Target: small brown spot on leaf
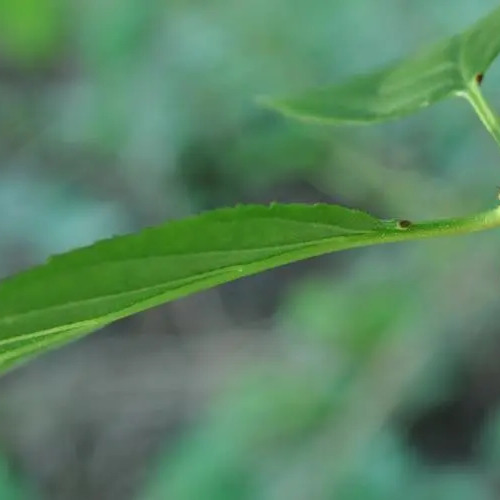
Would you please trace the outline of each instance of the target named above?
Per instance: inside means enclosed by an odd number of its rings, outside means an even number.
[[[479,73],[475,75],[475,80],[478,85],[481,85],[484,76],[483,73]]]
[[[397,223],[397,227],[400,229],[405,229],[409,228],[412,224],[411,221],[407,220],[399,220]]]

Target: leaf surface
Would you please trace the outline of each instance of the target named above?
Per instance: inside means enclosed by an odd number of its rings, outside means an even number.
[[[50,259],[48,263],[0,281],[0,367],[6,366],[23,357],[101,327],[115,320],[191,293],[277,266],[323,253],[362,244],[363,237],[385,233],[387,224],[362,212],[332,205],[274,205],[267,206],[245,206],[218,210],[172,222],[134,234],[112,238]]]
[[[476,77],[486,71],[500,51],[500,7],[465,31],[420,52],[409,58],[370,73],[357,76],[343,83],[311,90],[300,94],[282,98],[261,98],[262,103],[285,114],[303,119],[336,124],[353,124],[379,122],[406,116],[450,96],[466,96],[469,86],[476,85]]]

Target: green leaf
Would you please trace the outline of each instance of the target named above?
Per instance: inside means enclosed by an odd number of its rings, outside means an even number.
[[[382,221],[362,212],[333,205],[274,204],[268,207],[255,205],[217,210],[145,230],[139,233],[113,238],[52,258],[48,263],[3,280],[0,284],[0,368],[4,368],[26,356],[94,330],[118,319],[188,294],[288,263],[338,250],[385,242],[419,239],[439,235],[463,233],[500,226],[500,208],[468,217],[415,224],[392,221]]]
[[[48,263],[6,279],[0,283],[0,366],[6,366],[23,356],[100,327],[117,319],[200,290],[283,264],[323,253],[360,244],[360,238],[383,230],[386,224],[364,213],[336,206],[273,205],[269,206],[247,206],[218,210],[133,234],[114,238],[52,258]]]
[[[477,85],[476,77],[483,74],[500,52],[500,8],[497,8],[466,31],[450,38],[407,59],[371,73],[355,77],[342,84],[320,88],[289,97],[275,99],[262,97],[261,102],[285,114],[304,119],[336,124],[377,122],[402,117],[451,96],[467,96],[470,87]]]

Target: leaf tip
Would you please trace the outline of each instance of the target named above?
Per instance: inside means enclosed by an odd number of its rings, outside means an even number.
[[[256,102],[262,107],[279,113],[290,118],[299,119],[310,121],[314,121],[316,119],[322,121],[315,116],[307,116],[307,114],[297,108],[297,103],[292,99],[284,97],[278,98],[266,95],[256,96]]]

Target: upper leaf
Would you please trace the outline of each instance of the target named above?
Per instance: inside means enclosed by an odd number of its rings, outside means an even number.
[[[295,96],[275,99],[271,98],[261,98],[263,103],[282,112],[299,118],[330,123],[366,123],[389,120],[407,115],[452,95],[465,95],[469,86],[475,84],[476,76],[485,72],[500,51],[500,7],[465,31],[420,52],[409,58],[371,73],[355,77],[342,84],[314,89]]]

